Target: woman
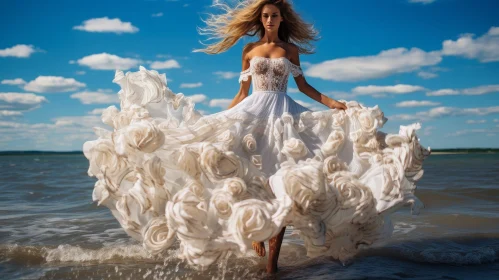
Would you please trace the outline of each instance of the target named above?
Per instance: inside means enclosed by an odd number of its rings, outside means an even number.
[[[342,103],[324,96],[307,83],[299,64],[299,53],[311,53],[304,45],[315,38],[316,32],[294,12],[290,3],[282,0],[254,0],[243,2],[233,9],[223,4],[226,14],[210,16],[202,33],[213,34],[222,40],[200,51],[213,54],[225,51],[246,34],[259,35],[260,40],[244,47],[239,92],[226,111],[204,116],[194,109],[194,101],[180,93],[175,95],[166,85],[166,77],[141,67],[139,72],[125,74],[118,70],[114,81],[120,85],[121,112],[114,105],[103,111],[102,120],[114,128],[112,132],[98,129],[99,140],[85,142],[84,151],[90,162],[89,175],[98,177],[92,199],[109,207],[127,233],[141,242],[152,253],[163,253],[177,238],[180,242],[178,256],[198,268],[203,269],[221,257],[231,253],[243,257],[251,245],[260,257],[265,255],[264,241],[269,241],[268,273],[275,272],[284,229],[288,225],[299,231],[309,256],[329,255],[343,262],[354,256],[363,245],[370,245],[387,237],[393,232],[388,214],[404,205],[411,204],[416,213],[422,205],[414,195],[415,184],[422,176],[422,162],[430,152],[420,146],[415,131],[421,127],[417,124],[402,128],[397,136],[378,132],[386,120],[378,107],[368,108],[354,102]],[[293,75],[300,91],[332,109],[313,112],[297,103],[286,94],[288,75]],[[254,92],[248,96],[251,82]]]

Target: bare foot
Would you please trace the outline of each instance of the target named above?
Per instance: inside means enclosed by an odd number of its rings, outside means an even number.
[[[266,253],[265,249],[264,242],[257,242],[253,241],[252,244],[253,249],[254,249],[258,256],[263,257],[264,257]]]

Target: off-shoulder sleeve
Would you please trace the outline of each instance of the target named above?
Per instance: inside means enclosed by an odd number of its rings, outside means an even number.
[[[289,63],[290,65],[290,70],[293,76],[294,77],[298,77],[299,75],[303,75],[303,73],[301,67],[291,62]]]
[[[249,68],[245,70],[241,72],[240,71],[239,83],[241,83],[243,81],[248,81],[249,76],[251,76],[250,68]]]

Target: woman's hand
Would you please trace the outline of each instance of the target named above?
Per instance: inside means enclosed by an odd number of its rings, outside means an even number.
[[[347,108],[346,104],[345,103],[336,101],[337,100],[330,99],[328,103],[324,105],[332,109],[346,110]]]

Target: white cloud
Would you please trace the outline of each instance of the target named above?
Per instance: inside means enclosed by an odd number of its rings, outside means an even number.
[[[486,120],[467,120],[466,123],[469,124],[481,124],[486,123]]]
[[[164,14],[161,12],[153,14],[150,16],[155,17],[162,17]]]
[[[495,133],[499,132],[499,131],[490,129],[467,129],[463,130],[456,131],[453,133],[447,135],[449,136],[460,136],[468,134],[480,134],[484,133],[488,135],[486,136],[494,136],[495,134]]]
[[[0,57],[8,57],[27,58],[29,57],[36,51],[33,45],[18,44],[10,48],[2,49],[0,49]]]
[[[21,116],[22,114],[22,112],[20,111],[4,110],[0,110],[0,118],[7,117],[12,117]]]
[[[109,94],[104,92],[109,92],[104,90],[100,90],[95,92],[87,91],[79,92],[71,95],[70,97],[74,99],[79,99],[81,103],[86,104],[106,104],[119,103],[119,98],[118,94]]]
[[[216,75],[220,78],[225,79],[231,79],[237,77],[239,77],[240,73],[239,72],[221,71],[215,71],[217,72],[212,73]]]
[[[287,92],[290,93],[300,93],[299,89],[291,87],[288,87]]]
[[[360,86],[353,88],[351,92],[339,91],[331,91],[324,94],[331,96],[335,99],[350,99],[361,96],[366,96],[368,95],[376,98],[387,97],[387,94],[407,94],[427,90],[421,86],[412,85],[398,84],[399,85],[387,86],[378,86],[374,85],[364,86]]]
[[[14,111],[22,112],[32,110],[40,107],[42,103],[47,102],[47,100],[44,96],[40,96],[32,93],[23,93],[7,92],[5,93],[0,93],[0,108],[4,113],[1,114],[4,116],[9,116],[20,115],[17,113],[11,113]]]
[[[427,136],[430,135],[431,135],[432,130],[436,129],[435,128],[434,126],[426,126],[423,131],[423,135]]]
[[[179,63],[175,60],[173,59],[168,59],[170,60],[162,61],[155,61],[150,64],[150,67],[153,69],[165,69],[180,68],[180,67]]]
[[[452,89],[442,89],[440,90],[428,92],[425,94],[428,96],[439,96],[454,95],[458,95],[459,93],[459,91]]]
[[[467,88],[462,90],[462,94],[467,95],[481,95],[490,93],[499,92],[499,84],[497,85],[490,85],[480,86],[472,88]]]
[[[431,91],[426,93],[427,96],[435,96],[456,95],[481,95],[491,93],[499,92],[499,84],[497,85],[486,85],[469,88],[461,89],[443,89],[435,91]]]
[[[101,53],[99,54],[93,54],[82,58],[77,61],[79,65],[86,66],[92,69],[99,70],[117,70],[115,69],[123,70],[127,70],[140,64],[142,61],[137,59],[129,58],[123,58],[116,55],[105,53]]]
[[[456,41],[450,40],[444,40],[443,45],[442,54],[450,56],[460,56],[471,59],[477,59],[483,63],[490,62],[499,61],[499,27],[491,27],[487,33],[475,39],[475,34],[462,34]]]
[[[103,111],[107,108],[98,108],[94,109],[91,111],[87,113],[90,115],[98,115],[98,116],[102,115]]]
[[[398,84],[393,86],[377,86],[373,85],[365,86],[359,86],[352,89],[352,93],[356,95],[368,95],[391,94],[406,94],[425,90],[425,88],[420,86],[408,85],[402,84]]]
[[[328,80],[339,81],[358,81],[386,77],[394,74],[417,71],[424,66],[436,65],[441,62],[442,58],[439,52],[426,52],[417,48],[413,48],[409,50],[405,48],[395,48],[383,51],[376,55],[370,56],[349,57],[331,60],[316,64],[312,64],[305,72],[307,76]]]
[[[180,88],[197,88],[202,86],[203,84],[200,82],[196,83],[182,83],[180,84]]]
[[[418,76],[424,79],[430,79],[438,77],[438,74],[432,72],[424,71],[420,71],[419,73],[418,71]]]
[[[7,121],[0,121],[0,128],[19,128],[23,126],[23,125],[24,124],[15,122]]]
[[[67,92],[74,91],[86,86],[86,84],[78,81],[73,78],[66,78],[59,76],[40,76],[31,81],[24,86],[24,90],[29,91],[40,93]]]
[[[356,97],[356,94],[342,91],[331,91],[324,93],[324,94],[329,96],[335,99],[341,99],[348,100],[353,98]]]
[[[75,124],[71,121],[67,120],[58,120],[55,122],[55,126],[59,127],[66,126],[74,125]]]
[[[476,108],[467,108],[445,107],[439,107],[433,108],[428,111],[419,112],[413,115],[409,114],[404,114],[394,115],[388,118],[390,119],[399,120],[421,120],[419,121],[426,120],[435,119],[450,116],[464,116],[469,115],[482,116],[486,115],[499,113],[499,106],[486,107]]]
[[[436,2],[436,0],[409,0],[409,3],[417,3],[427,5],[425,4],[430,4],[434,2]]]
[[[120,34],[123,33],[135,33],[140,30],[129,22],[123,22],[118,18],[110,19],[107,17],[102,18],[95,18],[84,21],[82,25],[74,26],[73,29],[78,30],[89,32],[108,32]]]
[[[17,79],[8,80],[10,79],[2,80],[1,84],[12,85],[22,85],[26,84],[26,80],[25,82],[24,80],[20,78],[15,78]]]
[[[209,106],[212,107],[219,107],[225,110],[225,108],[226,110],[231,103],[232,101],[232,99],[212,99],[211,101],[210,99]]]
[[[46,149],[57,150],[81,150],[84,142],[98,138],[93,132],[93,127],[101,127],[109,130],[110,128],[103,124],[99,116],[72,116],[70,117],[62,116],[52,120],[52,123],[38,123],[32,124],[9,121],[0,121],[0,142],[8,143],[9,147],[14,147],[20,149],[25,149],[28,145],[31,149],[48,150]]]
[[[299,104],[307,108],[310,110],[315,111],[327,110],[328,108],[324,105],[320,103],[316,102],[312,103],[309,103],[304,101],[298,100],[294,100]]]
[[[494,123],[498,123],[499,121],[499,119],[494,119],[493,121]]]
[[[198,103],[206,101],[209,98],[206,95],[202,94],[196,94],[192,95],[188,95],[187,97],[190,97],[194,103]]]
[[[91,132],[94,127],[103,127],[103,124],[99,116],[92,115],[90,116],[86,116],[63,116],[52,119],[55,122],[52,124],[36,124],[40,126],[40,127],[51,128],[65,127],[69,126],[70,129],[74,129],[81,130],[82,128],[86,128],[87,132]],[[36,129],[36,125],[31,125],[35,126]],[[74,131],[70,130],[68,131]]]
[[[76,71],[76,74],[79,75],[84,75],[87,73],[84,71]]]
[[[436,106],[441,104],[437,102],[427,101],[421,101],[411,100],[409,101],[405,101],[397,103],[396,104],[395,106],[404,108],[405,107],[419,107],[432,106]]]

